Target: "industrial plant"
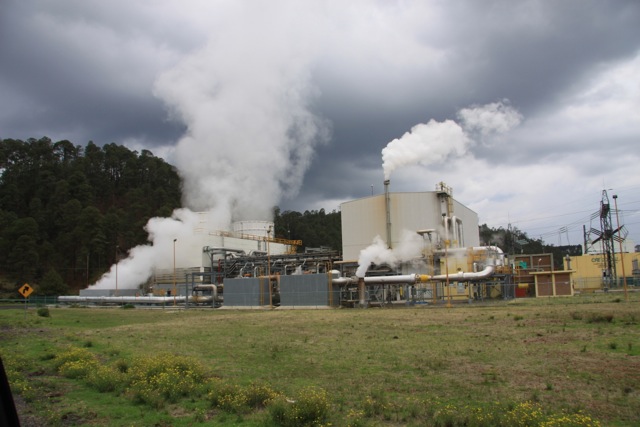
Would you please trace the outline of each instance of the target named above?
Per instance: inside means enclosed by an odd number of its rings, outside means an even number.
[[[570,257],[564,260],[564,269],[556,271],[552,254],[518,254],[507,256],[499,246],[480,246],[478,214],[453,198],[453,190],[443,182],[438,183],[433,191],[396,193],[390,190],[390,181],[385,180],[383,193],[341,203],[342,253],[315,247],[299,253],[302,241],[274,238],[274,223],[266,221],[241,221],[234,223],[231,231],[209,230],[204,218],[189,244],[180,246],[180,261],[176,263],[176,238],[173,242],[173,265],[154,269],[150,278],[135,289],[118,289],[117,264],[115,289],[85,289],[77,296],[63,296],[58,299],[61,303],[150,305],[247,309],[270,308],[288,309],[300,308],[375,307],[416,305],[433,306],[527,297],[561,297],[588,290],[583,286],[576,286]],[[634,266],[637,270],[637,255]]]

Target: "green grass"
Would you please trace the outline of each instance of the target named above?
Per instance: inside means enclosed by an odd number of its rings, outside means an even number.
[[[355,425],[513,425],[514,419],[529,420],[528,425],[639,425],[640,417],[640,294],[631,293],[629,302],[615,300],[619,295],[586,295],[567,298],[518,300],[508,303],[391,309],[281,310],[268,311],[193,309],[132,310],[93,308],[50,308],[50,317],[38,316],[36,310],[0,310],[0,350],[14,392],[25,398],[29,410],[51,425],[168,426],[219,425],[296,425],[290,418],[309,416],[310,424]],[[86,365],[60,367],[64,360],[89,353],[92,357]],[[101,375],[82,376],[101,365]],[[180,382],[181,378],[193,378],[193,383]],[[264,394],[273,398],[257,403]],[[187,367],[191,366],[203,369],[194,373]]]

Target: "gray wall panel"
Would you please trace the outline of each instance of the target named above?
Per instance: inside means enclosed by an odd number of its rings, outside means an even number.
[[[327,274],[307,274],[303,275],[280,276],[280,286],[281,306],[291,307],[300,306],[329,306],[332,301],[334,307],[339,304],[339,293],[336,288],[333,292],[332,299],[329,293],[329,279]]]
[[[261,306],[260,293],[260,278],[240,278],[238,279],[225,279],[224,284],[224,306],[228,307],[237,306]],[[263,291],[267,293],[264,299],[264,304],[269,304],[268,295],[267,280],[262,278],[263,286]]]

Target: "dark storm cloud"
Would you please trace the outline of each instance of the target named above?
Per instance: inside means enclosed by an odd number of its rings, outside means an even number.
[[[326,164],[331,163],[331,173],[358,168],[366,169],[379,161],[379,151],[390,140],[401,135],[417,123],[426,123],[431,117],[438,120],[455,119],[457,110],[471,104],[486,103],[506,98],[528,118],[561,108],[570,96],[612,64],[632,58],[640,47],[640,6],[634,2],[607,3],[597,2],[566,2],[559,4],[548,2],[477,2],[459,3],[443,10],[441,33],[434,40],[432,31],[415,35],[424,44],[430,44],[443,51],[446,73],[438,69],[426,69],[422,75],[407,80],[404,85],[397,85],[398,78],[385,79],[380,70],[348,77],[332,88],[324,89],[333,82],[320,86],[326,102],[331,102],[326,114],[338,111],[334,119],[333,159],[315,162],[306,181],[305,190],[311,192],[318,188],[315,199],[326,199],[327,186],[333,179],[318,179],[314,175],[325,176]],[[587,147],[604,147],[599,135],[582,135],[570,145],[551,130],[532,128],[529,135],[512,136],[496,150],[496,146],[479,144],[471,149],[477,158],[487,160],[486,169],[476,173],[494,173],[497,166],[508,164],[527,164],[558,156],[574,156],[578,144]],[[344,198],[361,197],[371,177],[361,173],[330,186],[333,194]],[[362,97],[357,91],[363,85],[371,92]],[[353,91],[345,81],[353,83]],[[345,73],[342,66],[336,73]],[[386,85],[391,80],[396,86]]]
[[[455,23],[455,30],[448,33],[450,42],[456,52],[456,65],[468,71],[465,81],[477,98],[490,98],[493,94],[501,92],[526,114],[531,114],[558,94],[572,89],[574,85],[607,63],[627,57],[637,52],[639,32],[637,23],[640,18],[640,8],[637,2],[599,2],[595,1],[573,2],[469,2],[463,7],[446,9],[448,22]]]
[[[446,74],[428,68],[422,75],[412,76],[401,84],[389,85],[389,80],[398,80],[397,76],[388,77],[380,70],[354,75],[340,68],[335,72],[341,74],[343,80],[338,90],[327,87],[336,83],[330,80],[320,86],[327,103],[326,114],[337,113],[334,122],[345,122],[345,126],[377,127],[390,131],[376,133],[382,138],[393,132],[397,137],[413,124],[433,118],[439,120],[454,118],[457,110],[471,104],[486,103],[507,97],[524,115],[533,114],[559,101],[560,97],[574,90],[580,83],[609,64],[633,55],[639,50],[640,29],[635,23],[640,22],[640,5],[632,2],[615,3],[589,2],[504,2],[465,2],[444,10],[442,33],[436,47],[444,51]],[[375,138],[352,138],[353,143],[345,144],[346,148],[362,149]],[[422,44],[434,43],[425,34]],[[357,93],[360,86],[366,86],[366,94]],[[353,83],[354,90],[344,81]]]
[[[74,8],[68,16],[61,10],[48,10],[50,14],[40,11],[33,2],[9,2],[5,7],[9,12],[3,14],[0,47],[0,55],[3,65],[0,74],[0,81],[10,95],[4,99],[11,102],[3,112],[2,136],[18,138],[49,136],[55,139],[70,139],[77,143],[86,143],[89,139],[99,143],[122,142],[135,138],[152,145],[173,143],[184,129],[183,125],[168,122],[163,104],[151,94],[151,86],[157,70],[143,62],[148,53],[143,51],[144,43],[137,49],[135,40],[121,38],[114,28],[96,29],[100,24],[92,16],[78,17],[73,15]]]
[[[253,112],[254,102],[268,102],[261,90],[267,86],[280,87],[274,76],[280,73],[306,97],[293,103],[329,123],[330,137],[325,145],[304,143],[302,152],[273,156],[273,162],[302,158],[292,182],[307,168],[301,188],[290,181],[278,201],[284,209],[334,209],[340,202],[382,191],[382,149],[420,123],[460,121],[459,111],[503,101],[523,116],[520,124],[504,134],[472,140],[458,158],[451,153],[442,163],[405,165],[391,177],[394,191],[425,191],[443,179],[455,188],[456,197],[480,213],[481,219],[495,226],[540,211],[542,206],[564,206],[562,194],[579,192],[581,200],[593,197],[596,208],[603,185],[640,190],[640,181],[633,167],[640,130],[638,76],[640,72],[640,3],[636,1],[536,1],[380,2],[363,0],[307,3],[302,9],[294,1],[278,0],[268,4],[225,0],[133,2],[10,0],[0,3],[0,138],[52,137],[69,139],[80,145],[91,139],[99,143],[118,142],[171,153],[182,136],[205,131],[224,138],[231,129],[210,127],[217,117],[226,117],[227,111],[218,104],[223,98],[231,111],[244,101]],[[188,80],[169,79],[175,87],[158,90],[159,77],[171,70]],[[272,127],[257,120],[231,118],[239,128]],[[233,98],[226,99],[230,87],[235,90]],[[607,158],[607,167],[596,167]],[[281,184],[287,173],[280,171]]]

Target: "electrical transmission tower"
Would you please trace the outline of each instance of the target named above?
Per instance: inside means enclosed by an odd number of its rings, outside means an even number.
[[[614,240],[620,243],[624,241],[625,236],[620,235],[621,230],[626,231],[623,226],[619,226],[614,230],[611,219],[611,207],[608,196],[607,191],[603,189],[602,198],[600,205],[600,210],[592,215],[592,220],[599,217],[600,226],[600,230],[590,227],[589,234],[597,236],[594,240],[586,239],[592,246],[600,241],[602,248],[603,262],[602,266],[604,283],[607,287],[617,283],[617,276],[615,258]]]

